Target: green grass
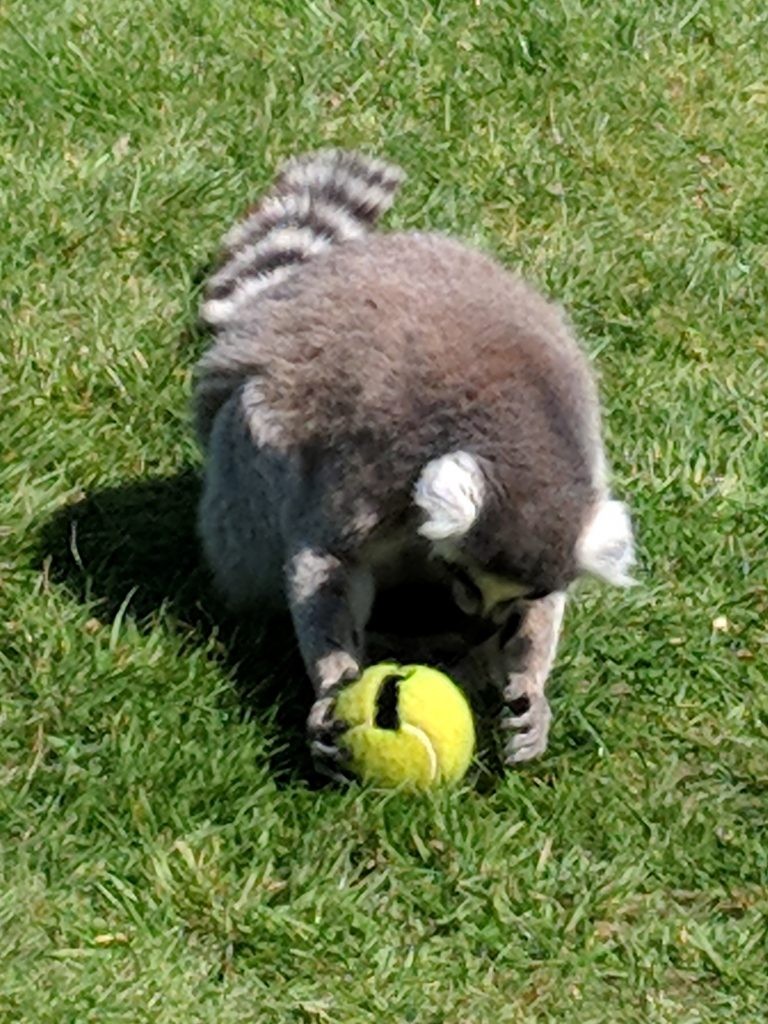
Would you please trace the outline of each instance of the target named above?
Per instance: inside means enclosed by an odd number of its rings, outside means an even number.
[[[757,1022],[765,1020],[768,889],[767,533],[768,191],[766,180],[768,14],[757,0],[474,2],[192,0],[7,0],[0,9],[0,198],[2,446],[0,457],[0,590],[0,1020],[4,1022],[441,1022]],[[585,585],[573,606],[552,690],[555,719],[549,755],[529,769],[427,799],[310,787],[300,735],[302,681],[284,635],[269,643],[218,621],[197,563],[192,522],[198,459],[187,417],[191,369],[203,343],[190,331],[199,276],[231,218],[266,184],[282,156],[325,143],[361,145],[404,163],[411,177],[388,223],[453,231],[495,252],[562,300],[599,363],[618,491],[633,503],[641,549],[643,586],[625,595]]]

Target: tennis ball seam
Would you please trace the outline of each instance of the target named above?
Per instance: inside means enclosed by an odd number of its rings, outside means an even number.
[[[430,767],[430,781],[434,781],[437,777],[439,771],[438,758],[432,742],[424,730],[416,726],[406,722],[402,722],[400,726],[400,730],[414,736],[422,743],[428,755]]]

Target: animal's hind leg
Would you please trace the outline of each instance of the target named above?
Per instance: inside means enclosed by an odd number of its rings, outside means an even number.
[[[252,435],[244,409],[236,395],[218,413],[210,441],[203,492],[199,510],[198,525],[204,551],[218,590],[233,609],[244,610],[255,605],[278,605],[283,601],[281,570],[284,550],[279,521],[279,511],[285,486],[285,466],[283,458],[270,449],[259,447]]]

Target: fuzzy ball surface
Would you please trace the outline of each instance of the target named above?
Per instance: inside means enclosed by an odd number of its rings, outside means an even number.
[[[364,780],[385,786],[424,789],[439,784],[459,781],[467,771],[475,749],[475,732],[472,714],[466,698],[450,678],[435,669],[419,665],[402,666],[386,662],[369,667],[358,680],[345,688],[338,697],[336,710],[340,718],[350,726],[340,741],[350,750],[353,770]]]

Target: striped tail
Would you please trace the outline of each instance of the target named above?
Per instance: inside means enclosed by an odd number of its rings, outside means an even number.
[[[335,245],[364,235],[390,206],[405,175],[400,168],[359,153],[336,150],[325,150],[296,158],[283,165],[272,189],[244,220],[234,226],[224,238],[220,266],[207,282],[201,313],[202,320],[214,329],[238,320],[253,297],[293,273],[297,267]]]

